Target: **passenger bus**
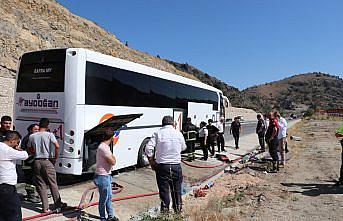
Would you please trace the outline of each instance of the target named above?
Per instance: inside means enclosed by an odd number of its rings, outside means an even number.
[[[77,175],[94,171],[96,147],[85,139],[85,133],[113,116],[132,114],[140,114],[141,116],[115,131],[113,141],[113,153],[118,160],[112,170],[116,170],[134,165],[145,166],[148,162],[143,150],[151,134],[161,127],[161,120],[163,116],[170,115],[174,117],[177,129],[181,130],[182,124],[186,117],[191,117],[194,124],[199,125],[200,121],[206,121],[210,119],[217,121],[225,112],[223,105],[223,96],[221,91],[201,82],[139,64],[81,48],[69,48],[67,49],[55,49],[31,52],[23,54],[18,65],[14,107],[14,125],[21,134],[25,135],[28,125],[39,122],[40,118],[45,117],[50,119],[50,131],[54,133],[61,147],[58,160],[56,164],[56,171],[63,174],[72,174]]]

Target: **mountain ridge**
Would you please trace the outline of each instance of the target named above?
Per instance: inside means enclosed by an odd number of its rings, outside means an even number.
[[[203,82],[219,89],[227,96],[233,106],[253,109],[259,112],[265,112],[272,109],[292,112],[296,111],[303,112],[309,108],[343,108],[343,80],[339,77],[333,76],[319,72],[295,75],[281,80],[250,87],[242,91],[190,65],[164,59],[133,49],[125,45],[113,34],[105,30],[95,23],[72,13],[55,0],[1,0],[0,15],[0,44],[4,46],[0,48],[0,77],[14,78],[18,59],[25,52],[46,49],[76,47],[85,48],[127,60]],[[13,99],[11,93],[0,91],[0,99]]]

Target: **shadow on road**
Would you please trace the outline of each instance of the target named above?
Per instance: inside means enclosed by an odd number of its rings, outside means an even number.
[[[343,187],[333,186],[333,184],[314,184],[296,183],[281,183],[281,185],[288,187],[299,187],[303,190],[298,191],[294,190],[289,192],[298,193],[300,193],[307,196],[314,196],[312,197],[318,196],[322,194],[343,194]]]

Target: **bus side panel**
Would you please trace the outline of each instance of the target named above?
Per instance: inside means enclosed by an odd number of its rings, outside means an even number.
[[[213,114],[215,113],[213,110],[213,106],[212,104],[200,103],[189,102],[188,105],[188,118],[189,116],[192,120],[192,123],[197,126],[199,126],[201,121],[207,122],[209,118],[210,119],[213,119]]]
[[[132,107],[117,107],[93,105],[85,105],[85,130],[88,130],[94,127],[98,124],[112,116],[118,115],[142,113],[144,115],[124,126],[122,130],[116,132],[114,139],[114,145],[113,150],[114,154],[117,159],[117,162],[114,169],[119,169],[130,166],[136,165],[137,163],[138,152],[141,144],[146,137],[151,137],[152,133],[156,131],[161,127],[161,123],[163,116],[168,115],[173,116],[173,110],[166,108],[154,108]]]

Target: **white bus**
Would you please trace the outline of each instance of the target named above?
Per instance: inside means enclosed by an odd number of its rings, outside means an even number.
[[[89,143],[85,137],[85,133],[112,116],[131,114],[142,114],[142,116],[123,126],[119,130],[115,131],[113,153],[117,159],[117,163],[113,168],[113,170],[135,165],[143,166],[148,164],[143,150],[148,139],[154,131],[161,127],[161,120],[163,116],[168,115],[174,116],[179,130],[185,117],[191,117],[194,124],[199,125],[200,121],[206,121],[211,118],[215,121],[224,114],[222,91],[197,81],[128,61],[81,48],[69,48],[67,49],[55,49],[25,53],[21,58],[18,66],[14,108],[14,125],[21,134],[25,135],[27,126],[33,123],[37,123],[42,116],[50,119],[50,129],[56,136],[61,146],[56,168],[58,173],[79,175],[94,170],[96,146]]]

